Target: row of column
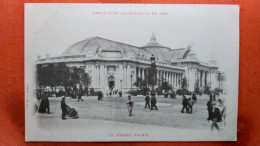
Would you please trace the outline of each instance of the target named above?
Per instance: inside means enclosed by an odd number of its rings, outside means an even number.
[[[216,74],[215,72],[200,70],[189,68],[188,68],[186,76],[187,76],[188,85],[190,90],[193,90],[195,85],[196,81],[198,81],[199,87],[205,87],[206,85],[212,88],[216,88],[215,86],[216,78]]]
[[[162,83],[163,81],[167,82],[172,85],[172,86],[176,88],[180,88],[182,77],[183,79],[183,73],[176,72],[170,71],[160,70],[156,70],[155,75],[157,83],[157,85]],[[148,73],[148,69],[150,68],[143,68],[137,67],[136,70],[136,78],[139,77],[145,80],[146,78],[147,80]]]

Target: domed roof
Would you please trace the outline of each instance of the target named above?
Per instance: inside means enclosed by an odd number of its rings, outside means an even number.
[[[119,42],[114,41],[98,37],[92,37],[78,42],[72,45],[65,50],[62,54],[62,56],[76,55],[89,54],[101,54],[101,52],[121,52],[119,53],[124,54],[127,56],[131,56],[138,57],[146,59],[149,59],[151,56],[152,52],[135,46],[126,44]]]

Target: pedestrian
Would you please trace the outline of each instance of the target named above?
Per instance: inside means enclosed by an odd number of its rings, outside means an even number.
[[[78,95],[78,102],[81,100],[83,103],[82,94],[81,92],[78,92],[77,97]]]
[[[192,100],[196,102],[194,103],[196,103],[197,98],[194,92],[192,95]]]
[[[217,123],[218,122],[222,121],[221,120],[221,117],[219,108],[216,107],[216,103],[214,100],[211,105],[212,105],[212,110],[210,112],[210,119],[212,122],[211,127],[211,131],[215,130],[213,129],[216,128],[219,132],[220,129]]]
[[[207,120],[210,120],[210,116],[212,109],[212,95],[210,93],[210,97],[208,102],[207,103],[208,116]]]
[[[45,96],[43,100],[44,100],[44,104],[45,108],[46,109],[48,114],[50,114],[49,101],[47,96]]]
[[[145,98],[146,103],[144,108],[146,108],[148,106],[149,109],[150,107],[150,98],[148,93],[147,96]]]
[[[98,91],[98,100],[102,100],[103,96],[103,93],[100,91]]]
[[[65,102],[65,98],[66,97],[62,96],[61,104],[62,116],[62,120],[65,120],[66,119],[67,111],[67,106]]]
[[[128,95],[128,100],[127,104],[128,106],[129,116],[132,116],[133,104],[133,100],[132,102],[131,97],[132,96]]]
[[[153,106],[157,111],[158,109],[156,105],[157,101],[156,100],[155,93],[152,93],[151,96],[151,106],[150,110],[153,110]]]
[[[181,113],[183,113],[185,108],[187,113],[188,111],[189,113],[188,104],[188,100],[185,95],[183,95],[183,99],[182,103],[183,107],[181,111]]]
[[[122,97],[122,91],[119,91],[119,96]]]

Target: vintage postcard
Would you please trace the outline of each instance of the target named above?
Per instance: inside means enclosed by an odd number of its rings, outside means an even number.
[[[25,117],[26,141],[236,141],[237,127],[239,64],[239,5],[186,5],[142,4],[37,4],[26,3],[25,8]]]

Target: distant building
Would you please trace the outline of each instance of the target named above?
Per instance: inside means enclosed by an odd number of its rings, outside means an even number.
[[[69,66],[84,68],[86,72],[90,75],[92,80],[91,87],[92,87],[98,90],[109,90],[109,86],[119,90],[127,91],[131,89],[131,85],[136,81],[137,77],[144,79],[146,79],[148,74],[148,69],[151,65],[150,58],[153,54],[156,58],[156,80],[164,79],[172,85],[175,91],[181,87],[181,81],[184,76],[187,78],[188,88],[192,92],[196,81],[200,82],[198,87],[202,88],[207,85],[213,89],[218,87],[217,74],[218,67],[216,66],[216,62],[212,61],[207,63],[200,62],[191,48],[172,49],[157,43],[155,35],[153,34],[150,41],[147,45],[140,47],[135,46],[98,37],[93,37],[77,42],[66,49],[60,56],[54,57],[47,57],[44,59],[38,58],[35,64],[65,63]]]

